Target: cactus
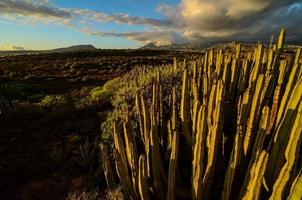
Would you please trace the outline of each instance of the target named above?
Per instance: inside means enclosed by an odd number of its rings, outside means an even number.
[[[142,109],[144,121],[144,138],[145,146],[144,144],[145,149],[147,164],[147,172],[149,178],[150,176],[150,132],[151,128],[150,119],[150,114],[149,112],[143,96],[141,96]]]
[[[295,60],[293,67],[290,73],[289,79],[286,86],[284,94],[281,101],[280,106],[278,110],[278,116],[277,114],[276,124],[278,125],[280,122],[282,115],[283,117],[284,111],[288,103],[289,97],[292,92],[294,86],[297,80],[298,76],[297,76],[301,70],[298,63],[301,53],[301,48],[299,48],[296,53]]]
[[[302,198],[302,180],[301,171],[294,181],[291,187],[291,191],[289,196],[288,196],[287,200],[298,200]]]
[[[192,84],[191,88],[192,86],[193,100],[194,98],[193,102],[196,102],[200,100],[199,90],[198,83],[198,73],[197,64],[195,61],[193,64],[193,73]]]
[[[173,70],[176,71],[178,67],[178,65],[176,57],[174,57],[173,62]]]
[[[243,146],[244,154],[247,155],[247,153],[250,147],[252,134],[253,130],[254,122],[256,120],[256,116],[255,116],[257,112],[256,110],[260,105],[260,92],[262,91],[263,87],[264,79],[263,75],[259,75],[259,77],[257,81],[255,95],[254,93],[254,98],[252,102],[250,113],[250,115],[248,119],[247,129],[244,137],[244,141]]]
[[[103,168],[105,176],[106,182],[108,189],[114,188],[115,187],[115,183],[113,173],[109,159],[108,151],[106,146],[102,144],[99,145],[99,146],[101,154],[101,158],[103,166]]]
[[[195,199],[201,199],[202,197],[202,188],[204,164],[203,165],[204,159],[205,143],[207,127],[206,122],[206,105],[205,107],[204,105],[200,107],[198,114],[198,118],[196,136],[196,140],[194,145],[193,154],[193,161],[192,166],[193,164],[192,175],[192,198]]]
[[[302,103],[300,99],[300,104],[297,113],[290,136],[289,135],[289,140],[285,150],[285,159],[286,161],[282,167],[282,168],[274,184],[272,193],[270,197],[270,200],[277,199],[282,199],[284,193],[285,187],[288,183],[291,175],[291,171],[292,171],[299,152],[299,144],[301,143],[302,125]]]
[[[213,114],[214,116],[213,121],[213,125],[209,127],[209,132],[207,136],[207,143],[208,153],[207,158],[208,158],[204,176],[204,188],[203,186],[204,192],[204,198],[208,198],[210,190],[212,186],[213,177],[215,169],[216,160],[219,149],[219,144],[221,140],[222,135],[223,115],[223,111],[224,91],[224,87],[222,81],[223,80],[219,80],[217,86],[217,92],[215,102],[216,100],[216,106]]]
[[[173,134],[172,145],[172,149],[170,157],[169,169],[168,184],[167,196],[167,200],[174,200],[176,191],[175,192],[176,172],[176,168],[178,157],[179,136],[179,135],[177,132]]]
[[[128,120],[124,123],[123,128],[124,126],[124,135],[126,147],[126,152],[128,163],[130,167],[132,175],[132,181],[134,190],[136,191],[137,180],[138,162],[138,157],[136,144],[134,136]]]
[[[259,127],[253,147],[253,149],[249,163],[247,171],[253,172],[252,171],[255,164],[259,158],[262,150],[266,134],[267,134],[267,130],[269,126],[269,122],[271,113],[270,112],[270,108],[267,106],[263,108],[262,115]],[[253,178],[253,174],[251,173],[247,173],[244,181],[243,186],[241,189],[241,194],[242,194],[248,190],[248,184]]]
[[[143,142],[145,141],[144,132],[144,126],[143,119],[142,110],[142,106],[141,99],[139,94],[138,92],[135,96],[135,102],[136,112],[139,124],[140,131],[141,135],[141,138]]]
[[[133,200],[138,198],[136,196],[136,195],[134,191],[132,183],[127,171],[125,169],[122,158],[119,152],[118,152],[115,148],[113,153],[116,164],[116,171],[120,180],[123,190],[128,198]]]
[[[286,33],[286,29],[284,28],[282,28],[279,35],[277,47],[278,50],[282,50],[284,46],[285,37]]]
[[[128,169],[126,157],[125,152],[125,148],[121,137],[118,131],[117,132],[116,124],[114,121],[113,126],[113,132],[115,148],[117,152],[119,155],[121,164],[123,164],[120,166],[124,167],[125,173],[129,174],[128,173]]]
[[[188,73],[186,69],[184,72],[183,78],[182,91],[181,108],[181,114],[180,116],[182,121],[182,125],[184,130],[183,133],[188,144],[192,145],[192,139],[189,127],[189,118],[188,120],[189,115],[188,108],[189,110],[188,95]]]
[[[300,197],[301,173],[301,161],[302,117],[302,72],[300,63],[301,49],[297,50],[295,58],[291,59],[283,51],[286,30],[282,28],[277,45],[271,44],[268,50],[259,42],[254,51],[246,54],[241,53],[241,46],[237,44],[231,55],[228,51],[217,50],[210,50],[196,60],[185,59],[181,66],[183,73],[182,84],[174,82],[172,88],[166,88],[162,79],[160,71],[155,71],[154,82],[152,86],[152,99],[145,99],[147,95],[139,92],[135,96],[135,112],[128,111],[128,118],[117,125],[125,129],[123,138],[113,123],[114,152],[116,171],[127,199],[141,199],[145,200],[154,199],[220,199],[224,200],[235,199],[280,199]],[[112,187],[112,176],[109,169],[110,163],[106,151],[103,147],[101,150],[108,187]],[[178,67],[176,57],[172,67],[168,66],[170,71],[176,71]],[[177,90],[181,86],[181,99],[177,100]],[[149,91],[149,86],[140,91]],[[137,124],[130,121],[135,117]]]
[[[284,155],[286,147],[288,144],[290,134],[292,131],[295,118],[297,115],[297,111],[302,98],[302,77],[301,77],[294,89],[289,101],[289,103],[286,109],[285,114],[282,119],[279,126],[278,126],[272,141],[273,143],[272,150],[269,162],[274,163],[276,163],[274,165],[270,165],[266,173],[267,178],[268,180],[269,186],[272,186],[281,169],[283,164],[285,161],[285,157],[279,155]]]
[[[243,197],[242,196],[242,200],[247,200],[254,199],[256,200],[260,198],[260,191],[265,170],[266,170],[268,158],[268,153],[264,150],[263,150],[260,155],[258,160],[255,162],[254,162],[252,167],[250,171],[251,177],[251,178],[247,185],[247,189]]]
[[[148,200],[152,199],[150,197],[148,186],[147,180],[148,178],[147,165],[146,159],[144,155],[141,155],[139,159],[139,170],[138,181],[138,185],[140,197],[143,200]]]
[[[152,105],[151,120],[150,141],[151,159],[150,157],[153,180],[153,184],[156,191],[156,196],[158,199],[162,199],[164,195],[163,190],[161,175],[163,171],[163,168],[160,154],[159,145],[159,141],[157,129],[157,116],[156,118],[157,112],[157,107],[156,102],[157,96],[156,85],[153,85],[153,96]]]

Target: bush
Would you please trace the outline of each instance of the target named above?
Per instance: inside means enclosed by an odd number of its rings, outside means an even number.
[[[69,103],[66,97],[67,96],[61,95],[46,95],[37,105],[43,108],[49,108],[54,109],[61,108],[65,106]]]
[[[90,94],[93,100],[101,101],[108,100],[111,96],[111,95],[110,91],[107,90],[102,87],[97,87],[93,89],[90,92]]]
[[[124,200],[125,198],[123,194],[122,190],[119,186],[119,188],[112,190],[110,190],[107,192],[106,199],[111,200]]]
[[[67,198],[65,199],[68,200],[97,200],[101,199],[101,196],[99,192],[95,191],[85,192],[87,191],[75,191],[71,193],[70,192]]]

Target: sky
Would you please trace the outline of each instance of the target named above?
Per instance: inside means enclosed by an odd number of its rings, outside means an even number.
[[[82,44],[91,44],[98,48],[136,48],[150,42],[160,45],[166,45],[174,43],[193,43],[233,41],[257,41],[268,40],[271,34],[277,35],[281,27],[287,27],[287,41],[292,42],[302,42],[302,0],[0,0],[0,50],[14,50],[29,49],[34,50],[51,49]]]

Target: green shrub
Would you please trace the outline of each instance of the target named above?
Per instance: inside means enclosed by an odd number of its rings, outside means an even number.
[[[110,190],[107,192],[106,199],[111,200],[124,200],[125,198],[123,193],[121,187],[119,187],[113,190]]]
[[[90,92],[90,94],[93,100],[108,100],[106,99],[110,98],[111,94],[110,91],[107,90],[102,87],[95,87],[97,88],[93,88]]]
[[[43,108],[50,108],[55,109],[64,107],[64,106],[68,105],[68,101],[66,97],[67,96],[61,95],[46,95],[37,105]]]
[[[95,191],[87,191],[89,192],[83,191],[72,191],[74,192],[69,193],[67,198],[65,199],[68,200],[97,200],[101,199],[101,196],[99,192]]]

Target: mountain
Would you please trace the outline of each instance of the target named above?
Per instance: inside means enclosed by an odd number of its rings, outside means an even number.
[[[24,50],[24,48],[23,47],[11,46],[0,46],[0,51],[17,51]]]
[[[156,45],[152,42],[150,43],[149,43],[139,48],[139,49],[144,50],[154,50],[159,49],[157,45]]]
[[[66,52],[81,51],[93,50],[97,50],[96,49],[93,45],[75,45],[73,46],[62,48],[55,49],[47,51],[48,52],[59,52],[57,53]]]
[[[49,50],[15,50],[17,49],[12,50],[8,50],[2,51],[0,49],[0,56],[13,55],[18,55],[31,54],[48,53],[63,53],[68,52],[85,51],[89,51],[98,50],[92,45],[75,45],[73,46]]]

